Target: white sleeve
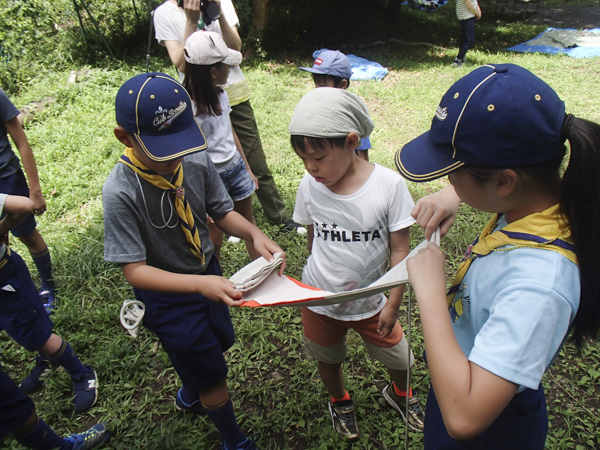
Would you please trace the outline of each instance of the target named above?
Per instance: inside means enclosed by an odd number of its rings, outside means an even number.
[[[306,174],[303,178],[299,186],[296,198],[295,206],[293,216],[293,220],[298,223],[302,225],[312,225],[312,219],[308,208],[309,204],[309,191],[310,175]]]
[[[185,15],[181,16],[178,11],[169,9],[172,5],[164,4],[155,9],[154,16],[155,37],[159,44],[165,46],[164,42],[170,40],[182,42],[185,25]]]
[[[231,27],[235,26],[239,27],[239,20],[232,2],[231,0],[221,0],[221,9],[225,18],[227,22]]]
[[[410,226],[415,222],[414,218],[410,215],[414,206],[414,202],[404,180],[399,174],[391,171],[392,178],[388,198],[388,230],[392,232],[400,230]]]

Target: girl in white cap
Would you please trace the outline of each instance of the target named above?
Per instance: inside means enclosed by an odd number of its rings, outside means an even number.
[[[229,73],[229,67],[239,65],[243,56],[240,52],[229,49],[218,32],[197,31],[187,39],[184,49],[186,63],[185,76],[183,84],[192,99],[195,118],[206,137],[208,146],[207,150],[229,194],[234,202],[234,210],[254,225],[251,196],[259,184],[250,168],[241,145],[231,124],[230,116],[231,108],[227,93],[221,86],[226,83]],[[210,239],[215,247],[215,254],[220,260],[220,250],[223,240],[223,232],[210,220]],[[260,256],[251,243],[245,242],[252,261]]]

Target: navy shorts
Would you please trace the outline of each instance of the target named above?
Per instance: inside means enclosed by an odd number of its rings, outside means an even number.
[[[13,174],[6,177],[0,178],[0,192],[5,194],[12,195],[24,196],[29,198],[29,190],[26,179],[21,169]],[[35,230],[36,226],[35,215],[30,214],[17,226],[10,230],[14,237],[21,237],[29,235]],[[4,217],[5,213],[1,216]]]
[[[246,168],[244,161],[239,154],[226,165],[218,169],[219,176],[223,182],[227,191],[234,202],[243,200],[251,196],[255,190],[255,186]]]
[[[25,423],[35,410],[34,403],[27,395],[23,394],[10,377],[0,369],[0,441],[6,436]]]
[[[527,389],[515,395],[509,404],[492,425],[478,436],[468,440],[461,441],[451,438],[447,433],[432,386],[430,388],[427,400],[424,434],[424,450],[465,450],[469,449],[496,450],[519,449],[535,450],[544,448],[548,430],[548,423],[545,394],[541,383],[537,390]]]
[[[48,340],[52,334],[53,324],[48,316],[33,282],[28,269],[21,257],[15,252],[11,250],[0,262],[0,329],[4,329],[10,337],[27,350],[34,351],[42,347]]]
[[[186,388],[195,391],[203,391],[212,387],[226,377],[228,370],[223,353],[233,345],[235,336],[228,308],[225,304],[213,302],[198,294],[176,294],[153,292],[134,289],[136,298],[145,304],[145,312],[143,324],[157,335],[172,364]],[[213,257],[203,275],[223,275],[217,259]]]

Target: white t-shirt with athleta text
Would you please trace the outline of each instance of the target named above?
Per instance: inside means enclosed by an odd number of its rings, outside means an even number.
[[[403,179],[394,171],[376,164],[374,170],[365,184],[353,194],[347,195],[335,194],[308,174],[304,176],[298,190],[293,218],[297,223],[314,226],[314,236],[311,254],[303,271],[302,283],[336,293],[366,287],[381,277],[387,270],[389,259],[390,233],[410,226],[415,222],[410,213],[414,203]],[[311,311],[344,321],[354,321],[366,319],[375,315],[384,307],[387,300],[382,293],[370,297],[335,305],[310,307]]]

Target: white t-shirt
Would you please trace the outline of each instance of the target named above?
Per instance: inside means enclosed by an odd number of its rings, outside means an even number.
[[[196,115],[196,107],[193,101],[194,118],[202,130],[207,140],[207,151],[217,170],[229,162],[238,152],[235,143],[230,118],[231,107],[230,106],[227,93],[224,90],[219,96],[219,100],[222,111],[221,116],[207,115],[209,114]]]
[[[165,46],[165,41],[172,40],[182,42],[186,23],[186,16],[184,10],[168,0],[154,10],[154,18],[155,36],[160,45]],[[225,18],[230,26],[239,26],[239,20],[231,0],[221,0],[221,9]],[[231,66],[228,80],[224,88],[245,79],[239,66]],[[216,32],[222,35],[218,19],[204,28],[208,31]],[[185,75],[179,71],[179,80],[182,84]]]
[[[398,173],[376,164],[367,182],[357,191],[350,195],[337,195],[309,175],[305,175],[298,189],[293,219],[300,224],[314,226],[314,237],[311,254],[303,271],[302,282],[332,292],[341,292],[366,287],[381,277],[387,269],[389,258],[389,233],[406,228],[415,222],[410,213],[414,204],[404,181]],[[361,320],[374,316],[385,306],[386,298],[382,293],[370,297],[337,305],[310,307],[312,311],[340,320],[349,321]]]
[[[476,8],[478,7],[477,0],[457,0],[456,7],[456,12],[458,20],[464,20],[469,19],[475,17],[475,14],[470,11],[467,7],[465,2],[468,2]]]
[[[578,266],[555,251],[533,248],[519,248],[508,251],[498,251],[474,260],[470,266],[452,303],[450,311],[454,332],[461,349],[469,360],[500,377],[519,385],[518,393],[526,388],[537,389],[544,372],[552,363],[564,342],[579,306],[580,296],[580,279]],[[506,227],[506,221],[501,219],[498,228]]]

